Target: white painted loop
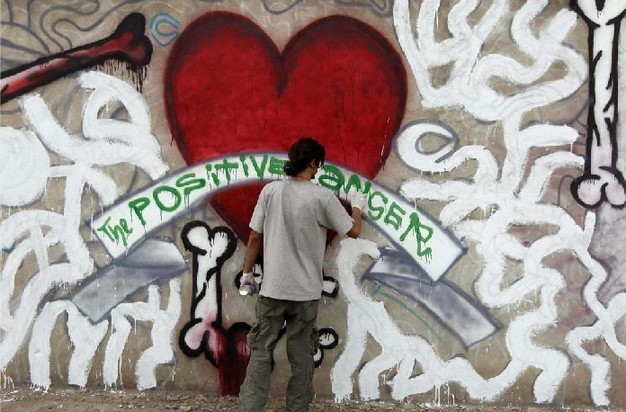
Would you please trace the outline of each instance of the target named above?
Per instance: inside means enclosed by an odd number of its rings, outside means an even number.
[[[439,169],[439,163],[446,158],[451,155],[458,140],[456,133],[448,127],[439,123],[430,121],[426,122],[416,122],[411,124],[403,129],[398,136],[395,143],[397,154],[404,163],[411,168],[417,171],[429,171],[435,168]],[[420,146],[421,140],[429,136],[434,135],[448,141],[436,150],[429,152],[424,152]]]
[[[4,159],[0,164],[0,204],[8,207],[24,206],[38,200],[44,192],[47,182],[50,164],[50,160],[47,151],[38,139],[32,132],[6,127],[0,127],[0,153]]]

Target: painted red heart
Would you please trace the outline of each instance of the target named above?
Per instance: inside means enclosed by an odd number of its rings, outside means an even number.
[[[400,57],[388,41],[373,28],[353,18],[338,16],[323,18],[309,25],[293,37],[281,53],[263,30],[245,17],[225,12],[213,12],[204,15],[191,23],[179,36],[168,58],[165,74],[165,101],[168,119],[173,136],[188,164],[193,164],[213,157],[244,152],[286,152],[295,139],[311,135],[326,147],[328,161],[346,166],[372,179],[385,162],[390,150],[392,137],[399,127],[403,116],[406,98],[406,74]],[[235,187],[212,197],[211,203],[242,240],[247,240],[249,219],[262,184]]]

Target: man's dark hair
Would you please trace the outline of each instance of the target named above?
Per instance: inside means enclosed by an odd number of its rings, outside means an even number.
[[[300,139],[292,145],[288,153],[289,160],[284,164],[284,172],[289,176],[293,177],[308,167],[312,160],[316,162],[321,166],[324,163],[325,153],[324,147],[314,139],[310,137],[305,137]]]

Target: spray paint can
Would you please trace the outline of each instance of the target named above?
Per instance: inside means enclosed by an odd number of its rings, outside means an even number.
[[[241,282],[241,284],[239,288],[239,291],[240,295],[245,296],[253,295],[259,292],[259,288],[257,283],[253,281],[253,283],[247,283]]]

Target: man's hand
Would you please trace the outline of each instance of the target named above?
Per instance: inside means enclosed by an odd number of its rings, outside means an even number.
[[[347,198],[348,202],[350,203],[353,208],[358,208],[362,213],[366,213],[367,209],[367,197],[362,192],[356,191],[350,193]]]
[[[247,273],[243,273],[240,282],[240,286],[239,291],[241,295],[251,295],[255,294],[259,291],[259,287],[256,281],[252,272]]]

